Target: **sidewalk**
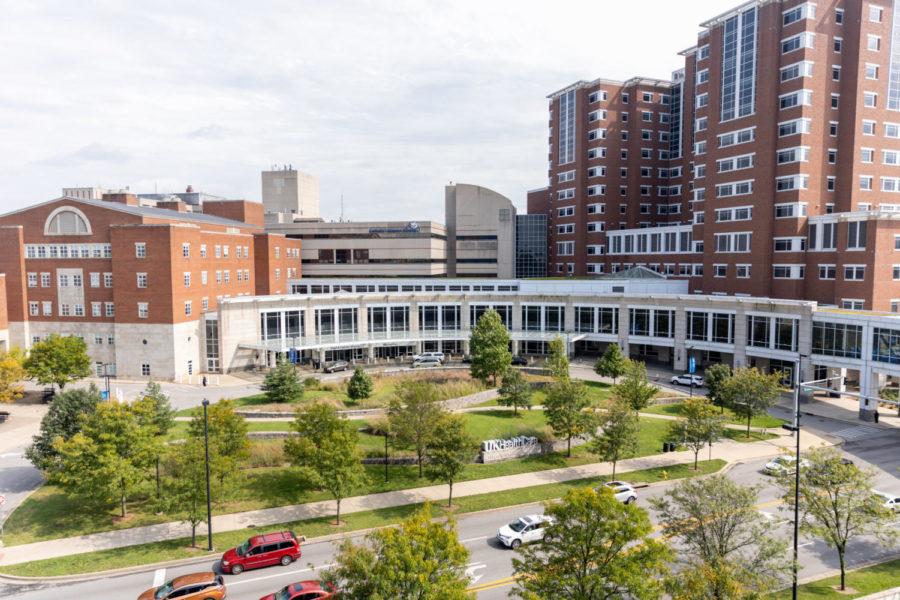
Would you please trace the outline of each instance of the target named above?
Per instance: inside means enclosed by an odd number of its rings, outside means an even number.
[[[856,425],[885,429],[900,429],[900,420],[896,409],[888,410],[881,408],[879,412],[879,424],[859,420],[858,405],[858,399],[850,397],[838,398],[830,398],[818,393],[811,401],[801,403],[800,409],[803,414],[808,414],[840,421],[846,421]],[[780,406],[793,410],[793,405],[781,401]]]
[[[7,565],[180,538],[190,537],[190,527],[182,521],[161,524],[0,548],[0,565]],[[454,484],[454,497],[461,497],[601,476],[610,474],[612,469],[609,463],[594,464],[462,482]],[[334,515],[336,506],[332,500],[217,516],[213,517],[213,528],[217,533]],[[342,502],[342,515],[429,501],[444,501],[448,491],[445,484],[348,498]],[[765,458],[785,452],[780,439],[750,443],[722,442],[714,447],[713,457],[730,463]],[[619,461],[617,472],[622,474],[632,471],[693,462],[694,454],[688,450]],[[801,437],[802,447],[807,448],[830,442],[823,438],[808,434]],[[198,535],[204,535],[205,527],[198,527]]]

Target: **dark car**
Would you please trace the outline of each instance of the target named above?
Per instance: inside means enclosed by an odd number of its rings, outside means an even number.
[[[521,356],[514,356],[511,361],[511,366],[528,366],[528,358]]]
[[[276,532],[252,537],[242,544],[225,552],[221,561],[221,567],[223,572],[237,575],[246,570],[271,566],[279,564],[286,566],[297,560],[301,557],[300,543],[306,538],[299,538],[291,531]]]
[[[264,596],[259,600],[318,600],[331,599],[336,597],[334,587],[327,583],[323,585],[319,582],[314,580],[309,580],[287,585],[276,593]]]
[[[212,572],[204,572],[177,577],[156,588],[152,588],[143,592],[137,600],[167,600],[177,598],[183,600],[224,600],[227,596],[226,588],[222,576]]]
[[[340,371],[347,371],[350,367],[349,362],[340,360],[329,363],[328,362],[322,370],[326,373],[334,373]]]

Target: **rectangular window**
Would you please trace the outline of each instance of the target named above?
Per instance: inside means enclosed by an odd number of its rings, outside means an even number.
[[[140,242],[135,244],[135,257],[141,259],[146,258],[146,243]]]
[[[856,250],[865,249],[866,245],[867,229],[867,221],[854,221],[847,223],[848,227],[848,235],[847,250]]]
[[[138,288],[147,288],[148,278],[147,273],[136,273],[136,279],[137,283],[136,284]]]
[[[104,302],[105,316],[108,317],[115,317],[115,304],[112,302]]]
[[[860,281],[864,280],[865,270],[865,265],[844,265],[844,280],[853,281]]]
[[[104,286],[106,288],[112,288],[113,286],[113,277],[112,273],[105,273],[103,274]]]
[[[149,314],[149,303],[137,303],[138,311],[138,318],[144,319],[148,318]]]
[[[183,243],[182,246],[182,255],[185,259],[190,257],[190,243]]]
[[[726,19],[723,25],[722,60],[721,70],[722,76],[720,100],[720,120],[725,121],[754,114],[755,106],[756,61],[757,47],[757,10],[755,6]]]

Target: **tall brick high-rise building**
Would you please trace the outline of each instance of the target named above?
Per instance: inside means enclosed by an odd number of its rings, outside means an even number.
[[[694,292],[810,299],[847,308],[900,311],[900,5],[887,0],[843,0],[827,3],[790,0],[755,0],[706,21],[695,45],[682,52],[686,64],[667,81],[645,79],[580,81],[550,95],[549,187],[528,193],[529,211],[548,214],[550,275],[590,275],[641,265],[678,277],[688,277]]]

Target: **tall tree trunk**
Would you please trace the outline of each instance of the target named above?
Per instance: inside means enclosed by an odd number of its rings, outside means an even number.
[[[614,459],[612,462],[612,479],[615,479],[617,460],[618,459]]]
[[[420,451],[418,452],[417,453],[417,457],[419,476],[420,480],[423,476],[423,455],[421,451]]]
[[[336,499],[337,508],[336,515],[336,525],[340,526],[340,515],[341,499]]]
[[[121,499],[121,517],[123,518],[127,515],[126,508],[127,510],[126,503],[126,498],[125,494],[122,494]]]
[[[572,437],[570,434],[567,439],[567,457],[571,457],[571,441]]]
[[[695,472],[698,468],[698,460],[699,450],[695,450],[695,455],[694,468]]]
[[[191,524],[192,529],[191,538],[191,546],[192,548],[196,547],[196,531],[197,525],[196,521],[192,521]]]
[[[750,436],[750,431],[752,416],[752,414],[748,414],[747,421],[747,425],[746,436],[749,440]]]
[[[452,506],[453,486],[453,481],[451,480],[447,483],[449,483],[449,485],[448,508]]]
[[[840,590],[843,591],[846,589],[845,582],[845,549],[841,547],[838,547],[839,560],[840,564],[840,569],[841,573],[840,578]]]

